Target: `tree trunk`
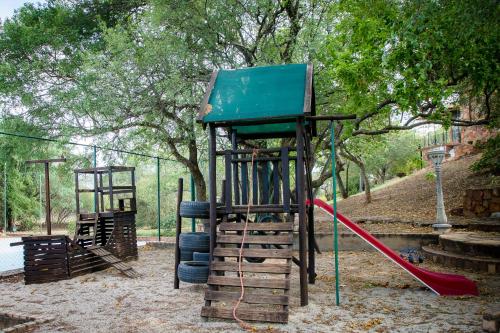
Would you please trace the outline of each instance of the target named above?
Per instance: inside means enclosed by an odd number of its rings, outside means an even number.
[[[207,194],[206,183],[202,174],[197,164],[193,167],[189,169],[193,177],[194,183],[195,183],[196,193],[196,197],[197,201],[206,201],[207,199]]]
[[[344,185],[341,175],[339,170],[337,168],[336,173],[336,175],[338,187],[341,193],[342,198],[346,199],[348,196],[346,188]]]
[[[371,197],[370,185],[369,180],[367,176],[365,167],[364,163],[360,160],[359,159],[359,164],[354,161],[353,162],[357,164],[359,166],[361,175],[363,179],[365,194],[366,203],[371,203],[372,200]]]
[[[360,171],[360,175],[363,181],[364,185],[365,193],[365,197],[366,203],[371,203],[371,196],[369,180],[366,171],[365,165],[361,158],[358,157],[346,150],[345,146],[341,145],[340,148],[340,154],[347,159],[348,159],[354,163],[359,167]]]

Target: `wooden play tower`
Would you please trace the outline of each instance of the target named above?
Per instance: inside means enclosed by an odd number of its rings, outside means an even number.
[[[117,269],[127,276],[134,278],[140,276],[135,270],[123,261],[138,258],[135,222],[136,204],[135,171],[134,167],[110,166],[75,170],[76,216],[77,217],[74,240],[65,235],[30,236],[22,237],[22,241],[11,245],[24,245],[24,278],[26,284],[52,282],[90,273],[112,267]],[[94,202],[94,209],[82,212],[81,203],[83,194],[90,194]],[[116,185],[116,173],[129,174],[125,178],[124,185]],[[86,176],[92,177],[92,181],[84,183],[92,185],[82,188],[81,178]]]
[[[74,241],[83,248],[89,248],[102,247],[121,258],[137,257],[137,246],[135,220],[136,210],[135,168],[120,166],[103,167],[75,170],[76,212],[77,218]],[[93,195],[95,212],[82,213],[80,204],[83,193],[89,193]],[[90,187],[82,188],[80,178],[85,175],[91,175],[93,180]],[[127,178],[122,185],[116,185],[116,173],[127,173]]]
[[[306,199],[313,200],[311,172],[311,138],[316,135],[316,123],[312,65],[294,64],[233,70],[214,71],[197,120],[209,129],[210,258],[210,270],[205,302],[201,312],[202,317],[233,318],[233,305],[240,297],[240,273],[244,276],[245,295],[236,313],[239,319],[287,323],[290,298],[292,261],[299,266],[300,282],[300,305],[308,304],[308,284],[315,281],[315,259],[314,218],[313,208],[306,206]],[[220,172],[224,175],[223,202],[217,203],[217,176]],[[230,138],[229,149],[217,150],[216,136]],[[293,257],[294,221],[298,226],[298,258]],[[246,222],[247,224],[243,254],[245,260],[239,266],[238,259]]]

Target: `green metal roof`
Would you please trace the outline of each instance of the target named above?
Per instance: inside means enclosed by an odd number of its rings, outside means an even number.
[[[221,70],[213,74],[198,119],[203,123],[218,123],[237,131],[238,134],[253,136],[282,136],[283,134],[295,132],[295,117],[303,116],[311,113],[312,85],[312,66],[305,64],[291,64],[289,65],[281,65],[249,68],[234,70]],[[282,123],[276,124],[277,121],[283,121]],[[259,125],[254,124],[259,121]]]

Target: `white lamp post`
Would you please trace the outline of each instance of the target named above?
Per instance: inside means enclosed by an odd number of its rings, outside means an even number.
[[[434,165],[436,174],[436,188],[437,202],[436,213],[437,211],[436,219],[436,223],[432,225],[435,231],[440,233],[444,233],[450,230],[452,226],[448,223],[444,205],[442,186],[441,179],[441,165],[444,158],[446,154],[444,147],[441,147],[430,151],[427,155]]]

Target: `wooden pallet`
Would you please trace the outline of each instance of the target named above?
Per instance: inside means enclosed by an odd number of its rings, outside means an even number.
[[[246,321],[260,321],[280,323],[288,323],[288,316],[289,296],[293,238],[293,223],[249,223],[245,244],[251,244],[251,248],[244,248],[243,257],[267,259],[264,263],[242,262],[241,269],[244,277],[245,295],[236,313],[239,318]],[[207,283],[209,287],[205,294],[205,305],[200,312],[203,317],[229,319],[233,318],[232,310],[240,295],[239,265],[237,261],[239,254],[239,246],[243,237],[244,223],[234,223],[224,222],[219,225],[220,232],[217,237],[217,243],[213,253],[214,260],[210,265],[210,275]]]
[[[140,274],[131,267],[123,262],[121,260],[105,249],[100,247],[95,247],[86,249],[100,258],[127,276],[131,278],[137,278],[141,276]]]

